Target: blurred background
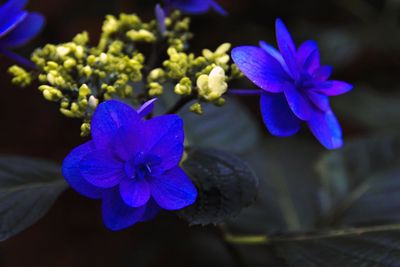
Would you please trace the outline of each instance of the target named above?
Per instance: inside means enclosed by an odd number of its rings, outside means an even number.
[[[400,127],[400,0],[217,0],[230,14],[225,18],[212,12],[192,18],[192,31],[195,36],[191,44],[192,50],[198,53],[204,48],[214,49],[223,42],[231,42],[234,46],[246,44],[256,45],[260,39],[275,44],[274,22],[277,16],[284,20],[297,44],[308,39],[318,40],[323,64],[334,65],[333,79],[348,81],[356,86],[352,92],[332,99],[332,104],[344,129],[345,142],[377,132],[393,131]],[[62,194],[48,214],[35,225],[20,234],[0,244],[0,267],[33,266],[205,266],[235,266],[233,259],[239,255],[250,266],[277,266],[279,259],[268,259],[268,250],[262,247],[237,247],[235,252],[220,239],[220,233],[217,227],[189,227],[186,222],[171,214],[161,214],[155,221],[137,225],[127,230],[116,232],[108,231],[102,224],[99,202],[87,199],[70,190]],[[71,149],[83,142],[79,135],[80,121],[66,118],[59,113],[57,105],[44,100],[35,86],[23,89],[13,86],[7,73],[7,67],[14,63],[1,56],[0,121],[0,153],[46,158],[61,162]],[[103,19],[106,14],[136,13],[146,20],[153,19],[155,0],[119,0],[109,1],[87,0],[31,0],[27,9],[43,13],[47,19],[47,24],[42,34],[32,42],[18,51],[28,57],[34,48],[49,43],[67,42],[77,33],[86,30],[90,33],[92,43],[96,45],[100,32]],[[259,112],[258,99],[249,97],[240,100],[245,106],[246,119],[254,120],[257,131],[254,135],[264,140],[263,146],[258,146],[256,151],[233,151],[241,155],[257,170],[261,180],[262,188],[270,183],[268,173],[271,169],[274,177],[279,166],[294,173],[304,177],[315,170],[316,159],[326,152],[306,129],[293,138],[283,140],[271,137],[264,129]],[[266,189],[260,193],[260,202],[232,223],[231,230],[243,230],[245,224],[252,223],[247,229],[254,233],[267,231],[280,224],[282,215],[268,214],[273,223],[264,223],[261,210],[250,216],[251,209],[262,207],[262,201],[278,202],[280,197],[275,197]],[[308,214],[302,220],[284,225],[291,230],[308,229],[314,226],[313,215]],[[296,178],[296,192],[313,189],[303,180]],[[231,86],[237,88],[255,88],[244,78]],[[310,213],[310,206],[296,208]],[[278,196],[281,192],[277,186],[272,188]]]

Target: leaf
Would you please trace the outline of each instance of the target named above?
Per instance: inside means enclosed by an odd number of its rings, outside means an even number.
[[[211,147],[216,149],[220,149],[242,154],[252,148],[256,144],[260,137],[258,123],[254,120],[254,116],[251,115],[243,105],[233,98],[227,98],[226,104],[220,108],[208,103],[204,103],[204,115],[198,115],[191,112],[179,112],[185,122],[185,131],[189,144],[193,144],[200,147]]]
[[[61,166],[52,162],[41,160],[11,156],[0,156],[0,240],[4,240],[17,234],[38,221],[48,210],[52,206],[56,199],[67,187],[61,174]]]
[[[276,138],[272,139],[266,139],[255,146],[253,151],[242,156],[255,171],[260,179],[260,186],[258,199],[255,203],[245,210],[236,218],[230,221],[229,226],[230,230],[236,234],[253,234],[268,233],[279,231],[289,230],[293,231],[313,229],[319,213],[319,181],[314,167],[320,153],[323,150],[317,142],[304,141],[304,137],[294,137],[281,139]]]
[[[392,92],[389,93],[390,95],[374,92],[373,90],[366,88],[362,88],[362,90],[354,90],[351,92],[338,98],[334,103],[334,108],[337,112],[358,125],[377,130],[388,129],[400,129],[400,110],[399,108],[400,104],[399,95]]]
[[[271,239],[271,244],[277,253],[281,258],[285,259],[288,266],[303,267],[335,267],[339,266],[343,267],[362,266],[398,266],[400,259],[400,225],[389,225],[376,227],[340,230],[323,233],[308,235],[298,235],[286,237],[276,237]]]
[[[225,106],[218,107],[210,103],[202,103],[203,111],[203,115],[198,115],[189,111],[189,104],[182,108],[178,115],[180,115],[184,121],[185,130],[185,134],[188,144],[198,147],[211,147],[216,149],[227,150],[239,154],[246,152],[256,144],[260,138],[258,123],[245,107],[238,101],[235,98],[227,97]],[[173,89],[166,89],[155,106],[155,114],[163,114],[180,99],[173,93]]]
[[[311,145],[305,142],[303,147],[295,141],[284,140],[287,146],[275,141],[264,148],[264,156],[256,155],[265,161],[262,165],[267,170],[279,165],[279,172],[271,176],[279,179],[277,183],[269,183],[267,188],[260,188],[260,195],[266,190],[271,193],[270,186],[275,184],[279,190],[275,193],[277,198],[282,198],[285,205],[280,204],[286,222],[291,222],[285,230],[284,225],[274,231],[261,230],[258,234],[267,233],[269,247],[265,247],[265,256],[271,247],[275,253],[286,261],[286,266],[397,266],[400,261],[400,225],[387,225],[393,223],[399,223],[400,215],[400,136],[396,134],[382,134],[377,136],[349,142],[343,149],[327,153],[318,165],[321,181],[311,170],[316,158]],[[254,220],[247,213],[254,207],[250,207],[243,214],[241,226],[255,225]],[[266,227],[270,227],[271,217],[267,215],[259,218]],[[264,212],[269,212],[276,202],[264,203]],[[279,181],[285,181],[287,192],[278,188],[286,188],[279,185]],[[229,227],[235,236],[238,227]],[[325,216],[320,220],[321,207]],[[275,180],[270,176],[266,179],[270,182]],[[359,228],[342,228],[349,225]],[[306,232],[307,229],[315,232],[311,234]],[[379,225],[366,228],[365,225]],[[315,231],[318,227],[325,230]],[[293,222],[300,222],[297,227]],[[287,217],[288,210],[292,210]]]
[[[238,215],[241,210],[252,203],[256,198],[258,186],[258,179],[248,165],[235,156],[224,152],[212,149],[194,149],[189,152],[188,157],[183,163],[183,168],[195,183],[198,190],[198,197],[195,204],[179,212],[180,215],[192,224],[200,224],[204,225],[213,223],[214,224],[222,222],[228,218]]]
[[[335,225],[367,225],[394,223],[400,223],[400,136],[396,134],[383,134],[374,137],[363,139],[349,143],[341,150],[333,152],[324,157],[319,165],[319,170],[321,175],[322,191],[325,197],[325,201],[322,211],[326,216],[322,224]]]

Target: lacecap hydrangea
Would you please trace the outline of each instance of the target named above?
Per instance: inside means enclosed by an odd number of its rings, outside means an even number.
[[[260,101],[261,111],[265,125],[271,134],[278,136],[290,136],[298,132],[304,121],[322,145],[329,149],[334,149],[342,146],[342,131],[337,119],[331,109],[328,97],[343,94],[352,89],[351,85],[345,82],[333,80],[328,80],[332,72],[332,66],[320,66],[320,56],[316,41],[306,41],[297,49],[290,34],[282,21],[277,18],[276,23],[276,35],[279,51],[272,46],[264,42],[260,42],[260,47],[252,46],[242,46],[232,49],[232,58],[242,72],[254,83],[262,89],[260,93]]]
[[[130,226],[138,222],[150,220],[156,216],[160,209],[173,210],[181,209],[196,202],[197,191],[191,180],[179,166],[184,150],[184,138],[183,123],[180,117],[176,115],[164,115],[147,120],[143,118],[152,110],[154,99],[147,102],[137,111],[127,104],[114,100],[109,100],[100,104],[93,115],[91,129],[92,139],[72,151],[63,162],[63,175],[72,188],[87,197],[102,200],[102,214],[105,225],[112,230],[119,230]]]

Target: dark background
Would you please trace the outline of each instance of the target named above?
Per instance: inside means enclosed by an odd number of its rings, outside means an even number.
[[[297,44],[308,39],[318,40],[321,49],[322,62],[335,66],[334,78],[348,81],[356,86],[354,92],[333,100],[347,140],[367,134],[374,125],[369,124],[388,106],[367,102],[360,108],[359,97],[370,97],[380,99],[390,99],[395,107],[399,98],[400,50],[399,5],[396,1],[362,0],[257,0],[218,0],[229,12],[227,19],[212,13],[193,18],[192,31],[195,35],[191,46],[197,53],[203,48],[215,49],[221,42],[230,42],[234,45],[255,44],[262,39],[274,44],[274,21],[277,16],[284,20]],[[213,227],[188,227],[187,223],[170,214],[163,214],[152,222],[137,225],[127,230],[116,232],[108,231],[102,224],[99,202],[86,199],[71,190],[64,192],[49,213],[36,224],[20,234],[0,244],[0,267],[27,266],[203,266],[234,266],[227,247],[218,239],[219,232]],[[60,161],[77,145],[83,142],[79,135],[79,121],[66,118],[59,113],[57,105],[44,100],[34,85],[24,89],[10,85],[10,77],[5,71],[12,62],[1,56],[0,121],[0,153],[40,157]],[[149,0],[121,0],[115,1],[83,0],[30,0],[28,10],[42,12],[47,19],[47,24],[42,34],[27,46],[18,51],[27,56],[35,47],[50,43],[68,42],[75,34],[84,30],[89,31],[93,44],[97,41],[104,16],[121,12],[136,13],[147,20],[153,17],[153,8],[157,1]],[[399,106],[385,111],[390,120],[386,124],[398,126]],[[245,98],[244,102],[255,116],[259,117],[257,99]],[[303,131],[300,138],[314,139],[308,131]],[[235,85],[245,87],[253,86],[244,80]],[[261,265],[263,261],[256,261],[252,266]],[[272,138],[265,133],[265,138]]]

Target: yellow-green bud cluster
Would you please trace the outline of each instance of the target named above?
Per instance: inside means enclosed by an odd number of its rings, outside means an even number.
[[[144,22],[135,14],[121,14],[117,17],[110,15],[106,16],[102,29],[102,33],[98,44],[94,46],[89,44],[89,36],[86,31],[76,35],[71,42],[56,44],[48,44],[38,49],[31,55],[31,59],[38,69],[29,72],[18,66],[13,66],[8,70],[13,76],[12,82],[21,86],[27,86],[36,78],[39,83],[39,89],[46,100],[60,103],[60,112],[69,117],[82,119],[81,132],[83,136],[90,134],[90,122],[94,111],[101,102],[112,98],[129,99],[131,103],[138,104],[157,96],[161,96],[172,83],[174,93],[180,97],[196,100],[190,107],[190,111],[199,114],[203,113],[202,102],[211,102],[216,105],[223,105],[225,101],[223,97],[228,87],[227,82],[241,76],[239,69],[230,62],[229,52],[231,45],[227,43],[221,45],[214,51],[205,48],[199,57],[187,52],[188,43],[193,34],[189,31],[190,19],[181,17],[180,11],[175,11],[165,21],[166,30],[161,33],[156,20]],[[152,51],[147,61],[140,49],[146,44],[150,47],[144,51]],[[164,56],[158,52],[166,54],[167,58],[164,62],[158,60]]]
[[[232,46],[228,43],[224,43],[218,47],[215,51],[204,49],[201,56],[196,56],[192,53],[188,53],[178,50],[174,47],[169,47],[167,51],[169,58],[162,63],[165,71],[164,79],[175,81],[174,92],[179,95],[184,96],[192,95],[198,101],[189,108],[189,110],[198,114],[202,114],[201,102],[211,102],[219,106],[223,105],[225,101],[222,97],[228,88],[227,82],[240,77],[242,75],[238,68],[234,64],[230,64],[230,60],[229,51]]]
[[[214,101],[219,99],[227,90],[226,76],[223,68],[217,66],[212,69],[209,75],[204,74],[200,75],[197,79],[197,87],[199,96],[203,98],[208,101]]]
[[[190,31],[190,18],[186,17],[182,18],[180,11],[175,11],[165,20],[166,28],[166,33],[163,33],[167,39],[169,47],[173,48],[177,51],[183,51],[185,48],[189,40],[192,39],[193,35]]]
[[[121,13],[118,18],[112,15],[108,15],[103,23],[102,32],[98,47],[101,51],[106,51],[109,46],[117,40],[120,47],[118,50],[127,52],[128,54],[134,52],[134,46],[133,44],[138,42],[151,43],[155,42],[157,40],[158,30],[156,21],[154,20],[148,23],[142,22],[140,18],[135,14],[129,14]]]
[[[192,84],[191,80],[187,77],[183,77],[178,84],[177,83],[174,89],[174,92],[179,95],[190,95],[192,92]]]
[[[85,31],[75,36],[71,42],[56,45],[48,44],[32,53],[31,60],[37,65],[37,70],[30,73],[17,66],[10,67],[9,71],[13,76],[13,83],[23,86],[30,85],[34,74],[40,83],[39,89],[46,100],[60,102],[60,112],[69,117],[84,119],[85,123],[82,127],[82,133],[86,134],[89,128],[85,126],[89,121],[99,101],[110,99],[115,97],[122,98],[133,97],[133,84],[142,80],[142,71],[145,58],[140,52],[136,51],[126,53],[126,43],[118,39],[109,40],[103,36],[101,40],[105,46],[100,48],[101,44],[95,47],[89,45],[89,35]],[[134,15],[130,16],[122,14],[121,21],[107,17],[104,28],[107,34],[113,32],[117,34],[120,28],[113,28],[113,22],[115,22],[127,31],[132,30],[126,26],[129,20],[136,22]]]
[[[25,87],[31,84],[33,78],[31,74],[22,68],[16,65],[14,65],[9,68],[8,72],[13,75],[12,82],[14,84],[22,86],[20,87]]]

